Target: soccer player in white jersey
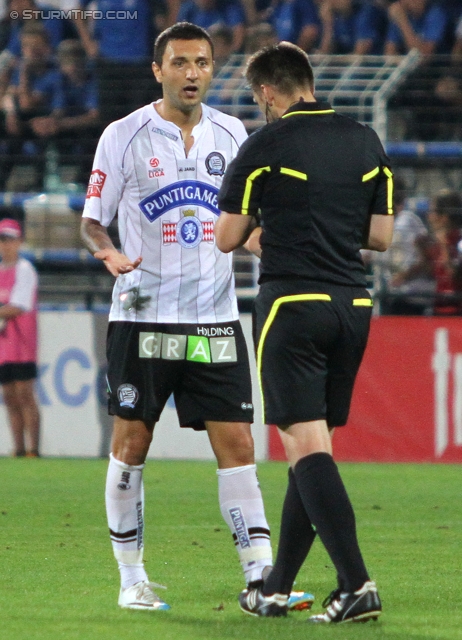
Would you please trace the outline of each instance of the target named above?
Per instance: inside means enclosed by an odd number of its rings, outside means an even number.
[[[231,258],[216,248],[213,229],[218,216],[217,196],[224,171],[247,136],[241,121],[201,104],[213,74],[213,45],[207,32],[189,23],[178,23],[157,37],[152,71],[163,90],[163,98],[106,127],[98,144],[83,214],[82,237],[90,252],[116,277],[107,333],[109,410],[114,417],[113,438],[106,487],[106,507],[111,539],[121,575],[119,606],[132,609],[156,610],[171,608],[154,592],[143,565],[143,514],[144,506],[142,472],[156,423],[170,394],[173,393],[181,427],[206,429],[218,463],[219,500],[221,512],[232,533],[247,584],[260,583],[265,568],[272,565],[270,538],[254,461],[254,447],[249,424],[254,420],[247,350],[238,318]],[[116,250],[106,230],[117,212],[121,251]]]

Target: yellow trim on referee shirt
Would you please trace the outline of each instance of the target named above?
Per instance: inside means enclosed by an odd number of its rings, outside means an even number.
[[[272,324],[281,305],[288,302],[311,301],[331,301],[331,296],[327,294],[314,293],[312,294],[300,294],[278,298],[273,304],[270,312],[266,320],[262,330],[257,349],[257,372],[262,402],[262,407],[263,421],[265,421],[264,412],[264,399],[262,382],[261,377],[261,367],[263,347],[266,336]]]
[[[373,302],[371,298],[356,298],[358,299],[353,299],[353,306],[373,307]]]
[[[391,215],[393,214],[393,193],[394,189],[393,174],[388,167],[383,167],[384,172],[387,177],[387,206],[388,214]]]
[[[241,212],[244,216],[248,214],[248,209],[252,190],[253,186],[254,180],[258,177],[265,171],[271,172],[271,166],[266,166],[255,170],[248,176],[246,180],[246,184],[243,199]]]
[[[335,109],[327,109],[329,110],[309,111],[296,111],[288,113],[283,115],[282,118],[286,118],[290,116],[297,115],[313,115],[324,114],[335,113]]]
[[[308,180],[308,178],[307,174],[288,168],[284,167],[280,167],[280,173],[283,174],[288,175],[295,178],[303,180]]]
[[[377,167],[371,171],[367,173],[362,176],[362,182],[365,182],[370,180],[376,176],[379,172],[380,171],[379,167]]]

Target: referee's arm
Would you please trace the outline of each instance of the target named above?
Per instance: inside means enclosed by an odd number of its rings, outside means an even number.
[[[215,225],[215,235],[217,248],[224,253],[228,253],[241,246],[246,242],[256,225],[255,217],[249,215],[233,214],[222,211]]]
[[[393,237],[394,217],[393,215],[372,214],[370,218],[370,223],[363,247],[363,248],[382,252],[387,250],[391,243]]]

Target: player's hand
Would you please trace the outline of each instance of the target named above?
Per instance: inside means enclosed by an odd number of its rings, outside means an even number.
[[[141,256],[133,261],[129,260],[129,258],[115,249],[103,249],[94,253],[94,257],[103,261],[109,272],[115,277],[131,272],[141,264],[142,260]]]

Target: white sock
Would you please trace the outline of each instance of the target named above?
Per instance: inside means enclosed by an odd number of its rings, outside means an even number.
[[[219,489],[219,500],[221,512],[232,533],[247,583],[262,579],[262,572],[265,567],[272,566],[272,553],[269,527],[265,515],[263,501],[256,473],[256,464],[217,470]]]
[[[144,495],[142,473],[144,465],[134,466],[123,463],[110,454],[110,458],[107,475],[105,496],[107,516],[114,556],[118,562],[121,579],[121,587],[126,588],[136,583],[148,579],[144,567],[143,561],[144,503]]]

